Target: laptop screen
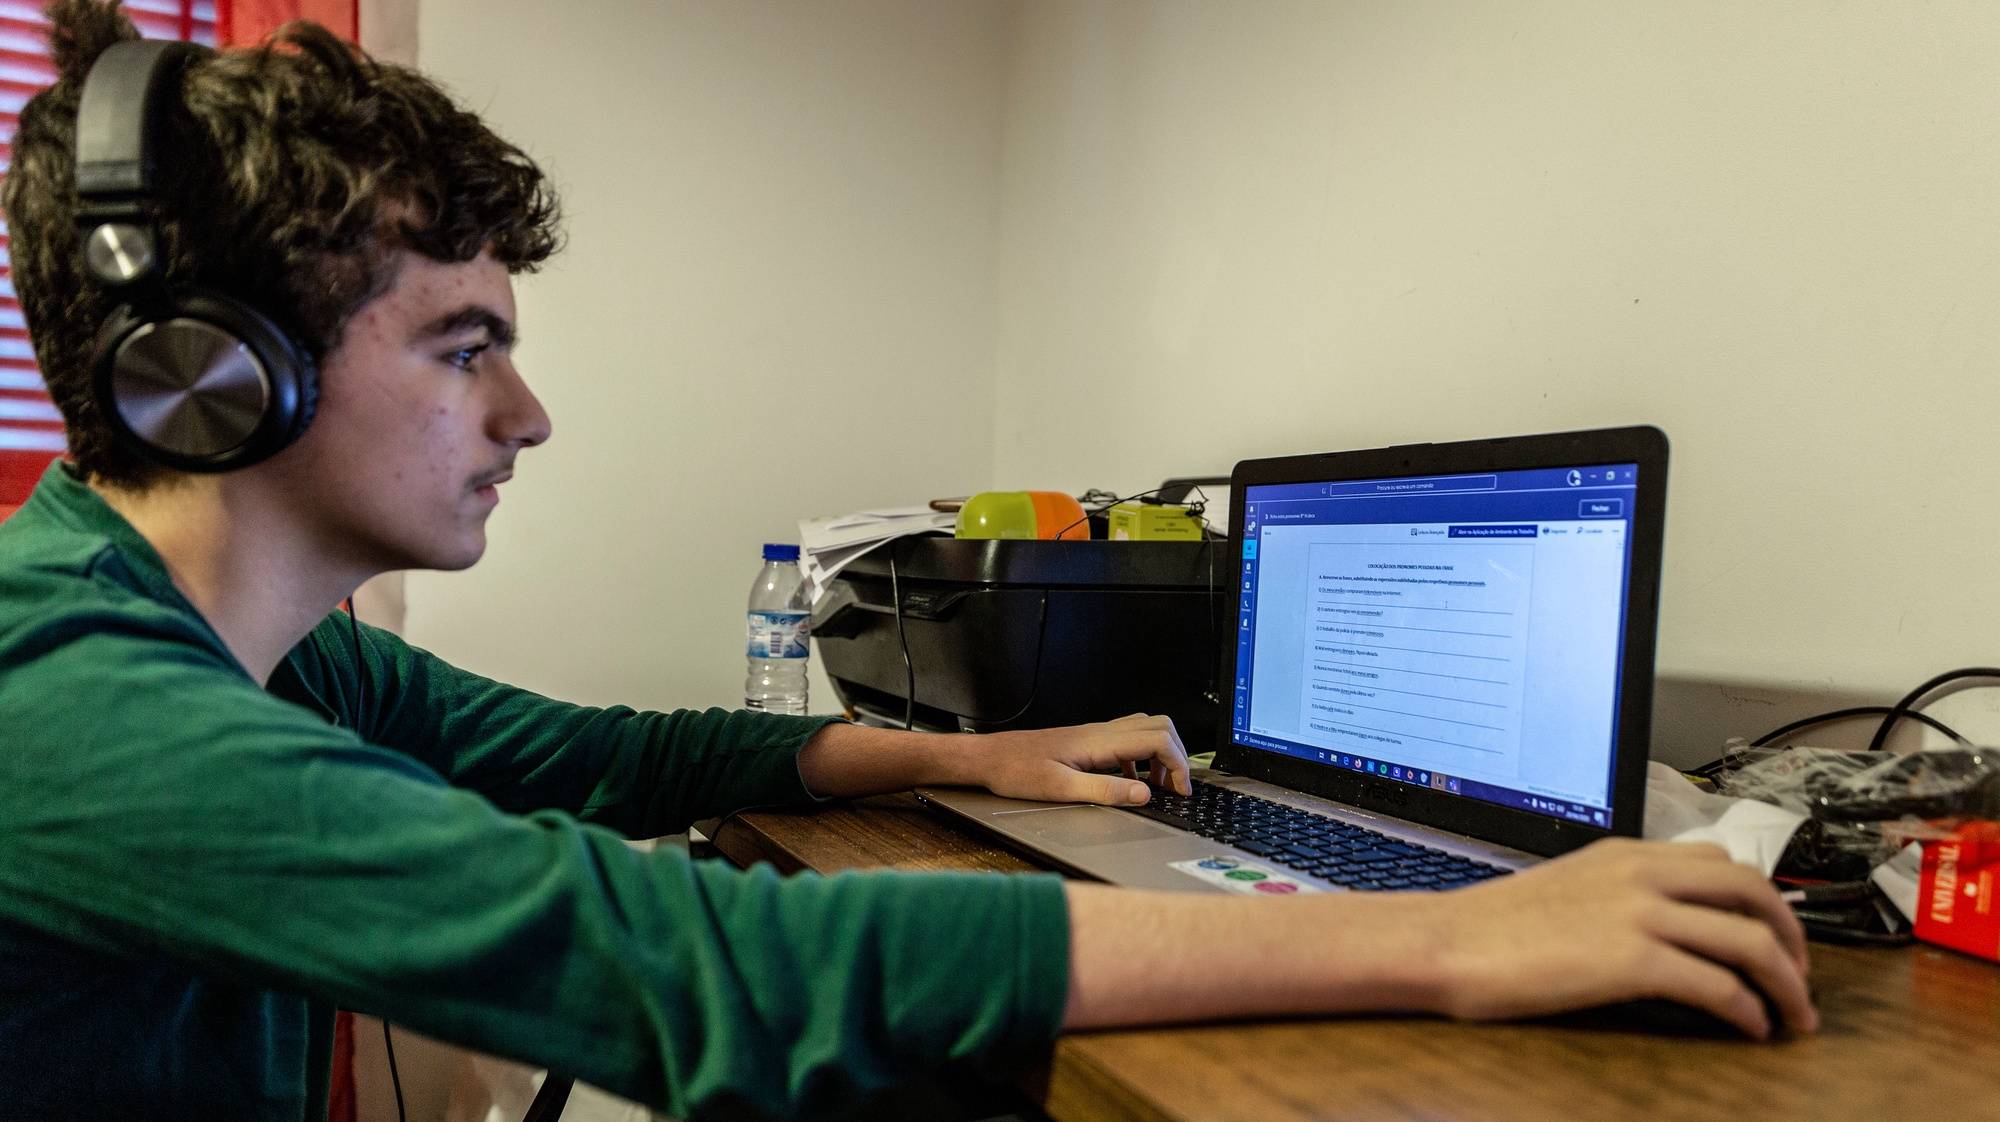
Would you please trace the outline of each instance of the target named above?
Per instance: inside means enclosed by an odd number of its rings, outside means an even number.
[[[1471,474],[1248,486],[1240,499],[1244,529],[1232,738],[1239,745],[1587,825],[1609,827],[1637,465],[1624,463]]]

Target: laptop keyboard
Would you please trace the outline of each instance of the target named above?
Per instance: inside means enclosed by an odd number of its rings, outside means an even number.
[[[1509,870],[1473,861],[1324,816],[1196,780],[1190,797],[1156,790],[1148,806],[1124,809],[1255,854],[1267,860],[1354,890],[1447,890],[1502,875]]]

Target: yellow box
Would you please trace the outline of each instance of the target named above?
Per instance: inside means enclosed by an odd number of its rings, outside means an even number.
[[[1202,520],[1188,508],[1176,505],[1125,503],[1110,508],[1108,519],[1108,537],[1113,540],[1162,541],[1202,541],[1204,528]]]

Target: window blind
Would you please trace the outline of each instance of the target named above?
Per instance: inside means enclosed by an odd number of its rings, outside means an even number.
[[[0,221],[0,518],[24,500],[46,464],[65,449],[61,418],[44,389],[15,289],[9,260],[10,235]],[[30,97],[56,79],[47,43],[48,23],[37,0],[0,0],[0,177],[7,172],[20,111]],[[124,0],[123,7],[144,37],[178,39],[213,45],[217,42],[217,15],[214,0]]]

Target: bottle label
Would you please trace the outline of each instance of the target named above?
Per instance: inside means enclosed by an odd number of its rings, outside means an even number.
[[[747,614],[747,657],[759,659],[807,659],[811,617],[805,612],[775,611],[752,611]]]

